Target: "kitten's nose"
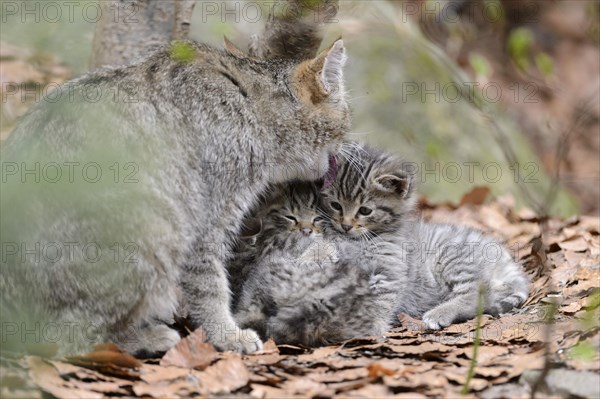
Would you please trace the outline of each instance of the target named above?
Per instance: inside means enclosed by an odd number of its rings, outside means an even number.
[[[305,236],[309,236],[312,232],[312,229],[310,228],[304,228],[303,227],[302,232]]]
[[[349,232],[353,227],[352,225],[344,224],[341,225],[341,226],[345,232]]]

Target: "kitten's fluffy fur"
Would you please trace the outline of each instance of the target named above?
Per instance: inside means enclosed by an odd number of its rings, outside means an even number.
[[[401,312],[423,318],[426,328],[435,329],[476,316],[478,292],[481,283],[485,293],[485,312],[495,314],[507,311],[523,303],[527,295],[527,279],[503,246],[473,230],[462,227],[424,223],[415,215],[414,180],[407,165],[393,155],[364,146],[347,144],[342,151],[346,160],[341,163],[336,183],[321,193],[311,184],[293,184],[283,188],[269,200],[266,214],[260,215],[266,227],[254,247],[248,248],[246,254],[254,253],[243,261],[248,279],[239,287],[240,298],[236,315],[242,325],[257,329],[263,337],[273,336],[277,342],[293,342],[311,345],[329,343],[359,336],[382,334],[397,320],[395,316]],[[324,234],[311,236],[296,235],[285,227],[286,216],[291,229],[297,223],[308,223],[320,217],[318,228]],[[484,251],[495,251],[494,259]]]
[[[389,327],[401,276],[396,266],[400,256],[399,247],[388,243],[377,245],[366,244],[362,245],[338,237],[317,209],[319,194],[315,185],[310,183],[299,183],[276,188],[269,206],[262,212],[263,230],[252,249],[246,248],[245,257],[241,256],[235,263],[245,271],[234,274],[245,278],[239,286],[239,298],[236,302],[235,318],[243,327],[256,329],[263,338],[273,337],[276,341],[317,345],[338,342],[356,336],[383,334]]]
[[[252,352],[262,345],[253,330],[241,331],[230,312],[230,297],[225,264],[244,215],[268,184],[298,178],[315,179],[326,173],[329,154],[334,153],[349,125],[349,112],[344,96],[341,67],[347,57],[341,40],[315,58],[299,64],[282,60],[263,61],[189,41],[166,47],[135,65],[97,70],[63,85],[61,101],[42,101],[27,114],[2,148],[2,161],[32,169],[36,165],[99,164],[104,179],[92,185],[77,174],[73,183],[64,176],[59,183],[15,176],[1,189],[3,254],[0,281],[2,321],[31,329],[38,323],[54,323],[61,331],[62,353],[83,351],[98,342],[112,340],[130,352],[169,350],[180,338],[169,326],[183,293],[192,327],[202,327],[218,349]],[[57,257],[27,255],[18,249],[41,249],[61,243],[76,243],[72,254]],[[102,252],[100,258],[91,263],[80,248],[90,242]],[[127,258],[123,248],[131,243],[132,256]],[[124,180],[131,170],[135,171],[131,184]],[[106,95],[101,100],[89,98],[97,92]],[[13,243],[10,253],[4,253],[5,243]]]

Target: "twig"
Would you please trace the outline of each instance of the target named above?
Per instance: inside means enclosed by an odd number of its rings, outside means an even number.
[[[469,367],[466,380],[464,385],[461,391],[461,394],[466,395],[469,391],[469,386],[472,379],[474,375],[477,364],[478,351],[480,344],[481,326],[481,322],[484,309],[484,287],[480,285],[479,289],[478,304],[477,309],[476,326],[474,339],[473,346],[473,352],[471,361]]]

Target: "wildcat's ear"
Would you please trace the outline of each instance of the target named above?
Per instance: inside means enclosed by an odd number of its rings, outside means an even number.
[[[374,183],[377,189],[383,192],[398,195],[402,198],[406,197],[410,189],[411,182],[409,177],[405,175],[397,175],[387,174],[379,176],[374,179]]]
[[[347,59],[345,48],[342,40],[338,39],[329,49],[325,50],[315,59],[316,63],[320,65],[320,61],[322,58],[323,62],[320,73],[320,77],[321,83],[328,94],[340,89],[343,84],[343,68]]]
[[[314,104],[318,104],[326,100],[338,100],[343,98],[344,94],[343,68],[347,59],[345,48],[342,40],[338,39],[333,45],[319,54],[316,58],[304,62],[296,67],[292,79],[292,84],[301,100],[307,102]]]

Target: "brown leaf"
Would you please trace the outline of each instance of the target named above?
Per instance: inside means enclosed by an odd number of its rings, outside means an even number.
[[[326,346],[315,349],[312,353],[299,355],[297,359],[301,362],[311,362],[321,360],[337,352],[340,348],[333,346]]]
[[[317,395],[326,396],[330,396],[335,392],[328,390],[328,386],[324,384],[305,377],[301,377],[300,378],[296,378],[287,381],[283,384],[283,388],[288,392],[294,394],[300,394],[306,397],[312,397]]]
[[[563,249],[572,251],[577,252],[584,252],[588,249],[589,245],[584,238],[580,236],[576,236],[565,241],[559,242],[558,245]]]
[[[27,363],[30,369],[29,371],[29,375],[33,382],[43,390],[58,398],[71,398],[75,397],[84,398],[102,398],[105,396],[101,393],[95,392],[75,387],[67,381],[63,380],[56,369],[51,365],[39,358],[34,356],[27,357]]]
[[[442,371],[438,370],[431,370],[419,373],[421,372],[408,372],[400,375],[388,376],[384,376],[383,380],[386,385],[393,388],[415,389],[421,387],[442,387],[447,386],[448,381],[444,376]]]
[[[368,368],[362,367],[352,368],[331,372],[311,373],[306,376],[314,381],[319,382],[325,382],[329,383],[334,382],[350,381],[360,379],[367,377],[372,377],[369,372]]]
[[[245,386],[249,383],[250,375],[239,354],[230,353],[223,359],[208,367],[204,371],[194,372],[201,384],[203,394],[229,393]]]
[[[560,312],[569,314],[573,314],[580,310],[582,308],[582,304],[576,301],[566,305],[564,305],[560,308]]]
[[[164,366],[158,366],[149,364],[145,364],[142,369],[141,378],[144,381],[149,384],[154,384],[173,380],[186,377],[191,374],[191,370],[178,367]]]
[[[384,385],[378,384],[369,384],[356,390],[345,392],[339,398],[343,397],[372,398],[383,398],[390,397],[392,394],[390,390]]]
[[[195,368],[202,369],[211,364],[214,360],[218,358],[218,354],[213,345],[207,342],[205,335],[201,329],[197,329],[188,336],[184,338],[174,347],[169,350],[160,361],[160,366],[172,366],[184,368]]]
[[[483,186],[474,187],[471,191],[467,193],[461,198],[460,202],[460,206],[467,205],[481,205],[484,203],[490,192],[489,187]]]
[[[263,344],[263,348],[262,353],[280,353],[278,348],[276,344],[272,338],[270,338]]]
[[[406,355],[421,355],[427,353],[432,353],[436,352],[441,353],[451,352],[453,348],[443,344],[435,342],[425,342],[419,345],[409,345],[405,346],[393,345],[384,345],[387,347],[394,351],[394,352]]]
[[[368,372],[368,376],[372,378],[379,377],[386,375],[393,375],[397,372],[384,366],[379,362],[377,362],[372,364],[367,367]]]
[[[66,358],[70,363],[86,367],[95,368],[104,365],[112,365],[123,368],[136,369],[142,366],[142,363],[137,359],[126,353],[107,350],[99,350],[79,356],[71,356]]]

